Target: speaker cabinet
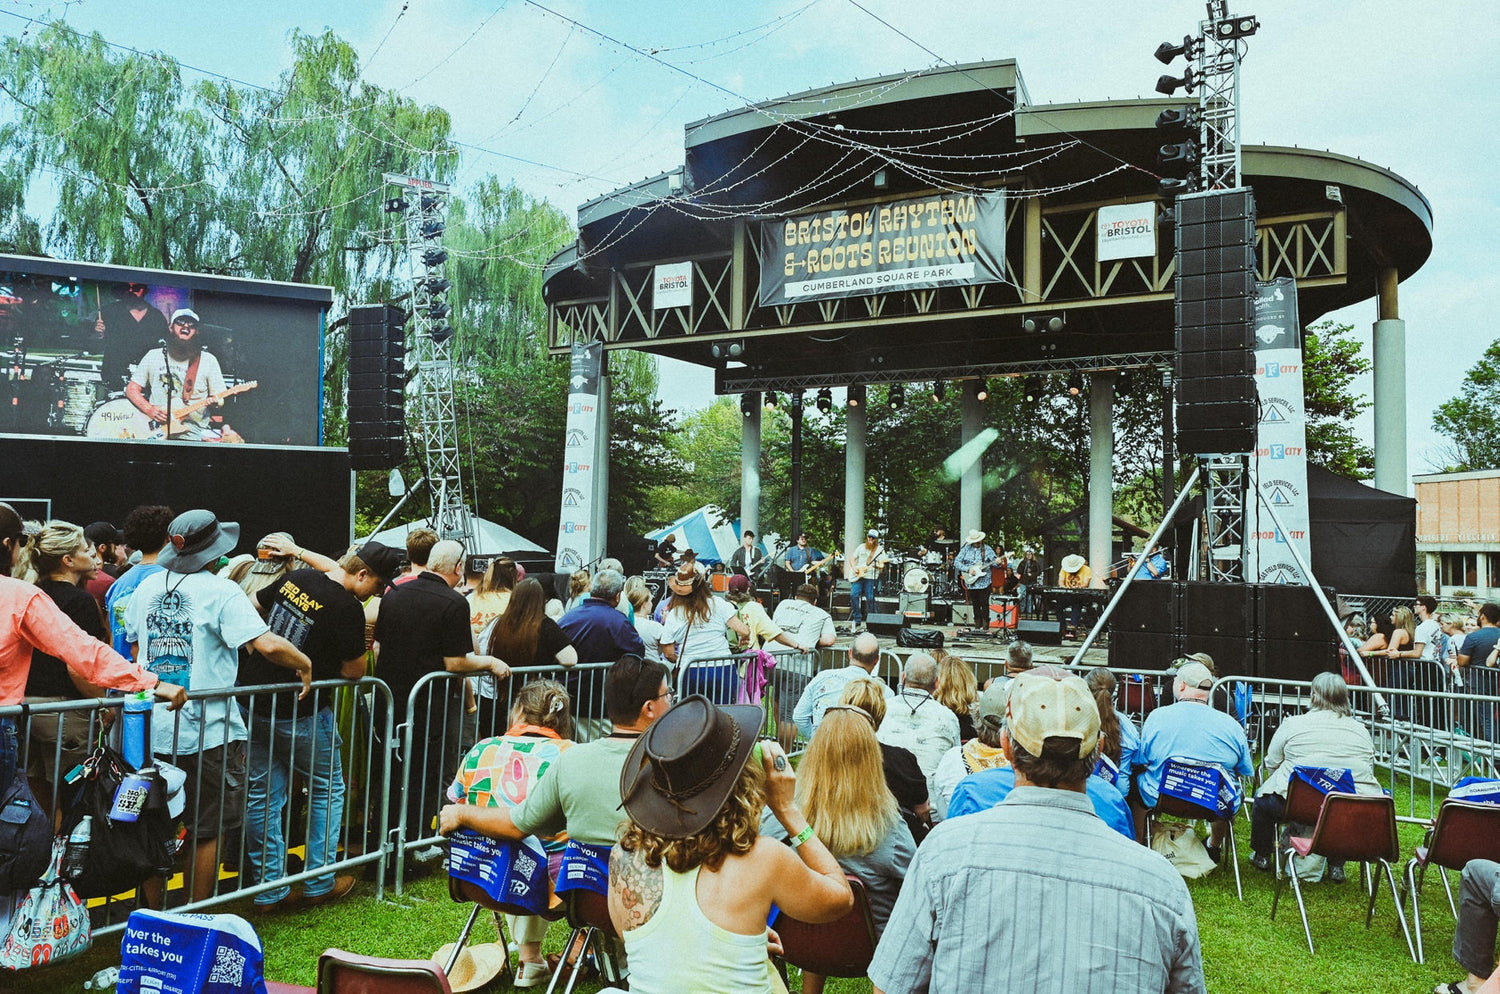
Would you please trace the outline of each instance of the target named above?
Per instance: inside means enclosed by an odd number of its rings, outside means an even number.
[[[1214,672],[1217,677],[1232,676],[1242,676],[1253,677],[1258,675],[1255,649],[1258,643],[1247,635],[1225,636],[1194,636],[1185,634],[1181,641],[1181,655],[1199,652],[1207,653],[1214,661]]]
[[[906,626],[909,620],[906,616],[900,613],[872,613],[866,619],[867,629],[874,634],[894,637],[899,630]]]
[[[1247,641],[1251,636],[1251,628],[1255,618],[1253,609],[1255,588],[1251,585],[1236,583],[1195,581],[1181,584],[1181,630],[1188,641],[1196,637],[1231,637]],[[1185,652],[1196,651],[1185,642]]]
[[[1164,581],[1138,581],[1132,583],[1117,603],[1110,619],[1112,638],[1123,632],[1173,633],[1179,629],[1179,607],[1178,602],[1181,584]]]
[[[1297,585],[1263,584],[1257,587],[1257,606],[1259,637],[1269,640],[1298,640],[1320,642],[1330,642],[1335,634],[1335,629],[1320,605],[1312,587]],[[1337,596],[1332,587],[1324,587],[1322,592],[1331,605]]]
[[[1180,654],[1177,636],[1167,633],[1128,631],[1112,632],[1108,648],[1108,665],[1113,668],[1135,671],[1159,671],[1165,669]]]
[[[349,316],[349,364],[347,411],[350,463],[357,470],[389,469],[399,465],[405,459],[405,311],[386,305],[363,305],[351,308]]]
[[[1052,620],[1020,620],[1017,624],[1015,634],[1018,639],[1034,645],[1061,645],[1062,641],[1061,631],[1062,627],[1060,622]]]

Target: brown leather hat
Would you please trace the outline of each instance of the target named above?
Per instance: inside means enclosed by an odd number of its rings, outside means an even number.
[[[765,712],[760,706],[716,706],[704,695],[692,695],[677,703],[642,734],[631,751],[621,772],[620,788],[625,811],[636,824],[647,831],[665,838],[689,838],[706,828],[722,809],[752,752],[765,721]]]

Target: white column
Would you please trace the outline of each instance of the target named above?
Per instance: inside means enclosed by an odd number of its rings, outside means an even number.
[[[605,555],[607,546],[609,490],[610,414],[612,376],[606,374],[601,370],[596,416],[596,422],[592,506],[589,537],[586,547],[591,561]]]
[[[850,399],[858,401],[858,406],[847,407],[846,428],[845,514],[843,543],[837,551],[848,551],[863,540],[865,529],[865,488],[867,401],[867,393],[863,385],[851,385],[848,392]]]
[[[758,519],[758,511],[761,492],[760,464],[761,458],[761,421],[762,409],[757,392],[745,395],[750,399],[749,412],[742,417],[741,488],[740,516],[743,530],[754,530],[759,540],[761,531]],[[787,540],[794,540],[795,536],[786,536]]]
[[[1089,393],[1090,433],[1090,459],[1088,519],[1088,559],[1094,582],[1101,585],[1113,561],[1111,543],[1112,530],[1113,410],[1115,374],[1111,372],[1091,373]]]
[[[963,469],[960,479],[960,515],[958,534],[960,539],[971,530],[984,530],[981,521],[983,457],[976,459]],[[978,397],[979,380],[965,380],[961,400],[961,430],[960,447],[965,446],[977,437],[982,429],[983,415],[982,403]],[[998,548],[1001,543],[1000,538],[990,538],[991,542]]]
[[[1377,279],[1378,320],[1374,323],[1372,341],[1374,441],[1375,458],[1374,481],[1376,489],[1406,495],[1410,487],[1407,464],[1406,435],[1406,362],[1405,323],[1399,316],[1397,288],[1399,275],[1393,267],[1380,270]]]

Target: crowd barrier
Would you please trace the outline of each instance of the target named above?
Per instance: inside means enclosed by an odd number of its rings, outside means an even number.
[[[241,746],[269,781],[285,784],[286,805],[253,804],[250,790],[242,793],[237,808],[189,809],[183,818],[217,836],[224,873],[207,899],[172,905],[183,910],[198,910],[331,874],[373,869],[379,898],[389,878],[400,895],[408,856],[437,856],[436,816],[463,755],[481,738],[505,733],[516,691],[528,681],[549,677],[565,684],[573,701],[574,741],[585,742],[608,733],[603,690],[609,662],[566,667],[515,668],[507,680],[447,673],[428,674],[399,702],[380,679],[316,682],[307,697],[315,715],[327,707],[337,738],[310,733],[305,719],[294,722],[290,696],[300,684],[191,693],[192,711],[161,712],[172,746],[156,755],[188,771],[195,802],[215,769],[196,763],[192,744],[203,721],[217,722],[235,708],[253,734]],[[1445,667],[1408,660],[1380,674],[1403,686],[1349,688],[1355,712],[1371,731],[1380,781],[1401,798],[1401,820],[1426,822],[1449,787],[1465,776],[1500,777],[1500,750],[1494,740],[1496,698],[1488,672],[1468,672],[1460,688]],[[15,719],[22,768],[30,770],[39,798],[54,811],[70,799],[61,777],[88,752],[77,745],[111,736],[117,749],[122,698],[0,707],[0,716]],[[1216,682],[1211,702],[1244,725],[1253,753],[1263,754],[1281,721],[1310,707],[1310,683],[1229,677]],[[767,735],[777,735],[794,755],[807,746],[789,719],[797,701],[816,672],[846,665],[845,651],[825,648],[811,653],[777,652],[762,699],[768,710]],[[1171,673],[1114,668],[1117,708],[1140,727],[1152,710],[1172,702]],[[679,695],[706,690],[718,703],[733,703],[745,654],[693,661],[669,677]],[[285,851],[306,859],[309,838],[336,837],[335,859],[319,868],[266,851],[266,869],[254,880],[255,838],[273,835],[273,817]],[[332,772],[330,742],[336,749],[345,802],[337,817],[314,804],[311,788],[320,771]],[[93,901],[99,936],[116,933],[135,904],[128,894]],[[192,860],[183,852],[173,885],[191,895],[196,885]],[[899,679],[899,657],[886,651],[875,674],[895,686]],[[1003,661],[973,663],[980,684],[1003,673]],[[269,752],[263,732],[273,727],[283,731],[281,748]]]

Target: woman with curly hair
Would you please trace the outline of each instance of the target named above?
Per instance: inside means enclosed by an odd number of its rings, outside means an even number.
[[[641,735],[620,774],[623,805],[630,820],[611,856],[609,904],[612,921],[623,938],[630,965],[630,989],[635,994],[688,990],[765,994],[781,988],[767,957],[767,917],[773,903],[785,914],[809,924],[836,921],[851,909],[853,897],[842,869],[813,829],[795,798],[796,779],[784,752],[775,742],[755,742],[766,717],[760,706],[718,706],[697,694],[680,702]],[[759,834],[761,810],[767,804],[787,834],[791,847]]]
[[[979,695],[978,682],[972,669],[962,658],[937,648],[931,654],[938,665],[938,684],[933,696],[936,700],[953,711],[959,721],[960,741],[966,742],[975,737],[976,731],[972,712]]]

